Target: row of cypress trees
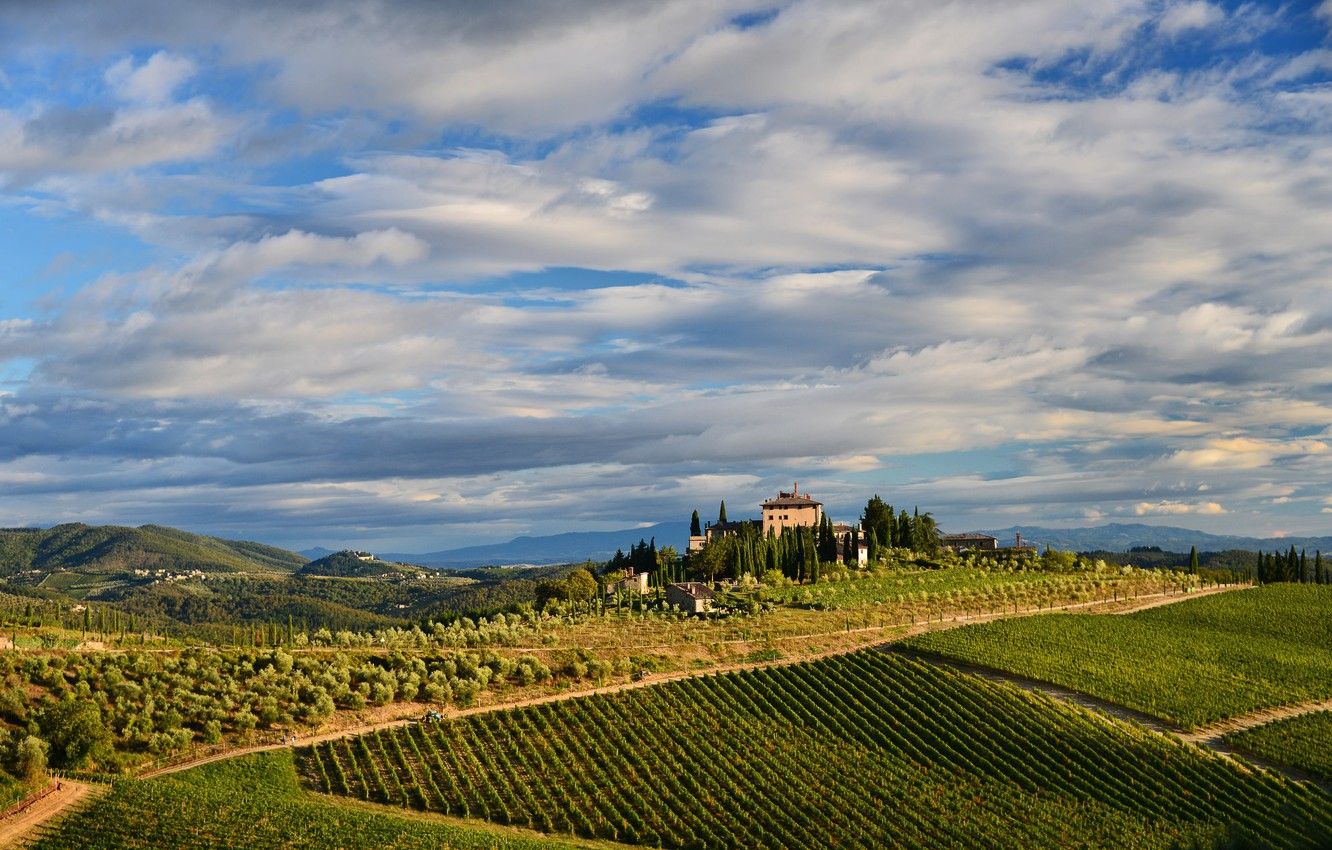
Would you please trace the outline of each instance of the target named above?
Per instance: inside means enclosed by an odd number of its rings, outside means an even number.
[[[1325,565],[1321,557],[1321,552],[1317,550],[1312,560],[1308,558],[1304,549],[1299,551],[1292,545],[1288,552],[1258,553],[1253,577],[1260,583],[1289,582],[1319,584],[1332,584],[1332,566]]]

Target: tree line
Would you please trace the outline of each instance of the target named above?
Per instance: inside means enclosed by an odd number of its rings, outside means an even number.
[[[1257,553],[1256,562],[1254,566],[1254,578],[1261,584],[1283,582],[1321,584],[1332,584],[1332,566],[1324,564],[1320,551],[1316,551],[1312,559],[1308,558],[1305,550],[1297,551],[1293,544],[1287,552]]]

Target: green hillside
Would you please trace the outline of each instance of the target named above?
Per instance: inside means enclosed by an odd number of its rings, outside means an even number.
[[[378,577],[390,575],[422,575],[432,572],[422,568],[375,559],[363,560],[350,550],[344,550],[307,563],[297,571],[297,575],[310,576],[349,577]]]
[[[256,543],[223,540],[160,526],[149,525],[136,528],[117,526],[93,526],[76,523],[55,526],[49,529],[0,529],[0,577],[49,574],[60,571],[107,574],[132,571],[137,569],[239,573],[293,572],[306,562],[304,556]]]

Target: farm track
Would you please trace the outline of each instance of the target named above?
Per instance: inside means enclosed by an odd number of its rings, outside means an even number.
[[[875,632],[895,640],[927,632],[953,628],[973,623],[1079,609],[1100,608],[1109,613],[1121,614],[1190,600],[1204,595],[1246,589],[1249,585],[1227,585],[1189,593],[1169,592],[1143,595],[1130,600],[1099,600],[1002,612],[967,615],[911,625],[877,626],[798,637],[806,639],[851,633]],[[638,681],[558,693],[443,712],[445,717],[459,717],[555,702],[598,694],[607,694],[665,683],[695,676],[801,663],[861,650],[876,642],[868,641],[862,645],[762,662],[741,662],[708,668],[650,675]],[[138,779],[148,779],[180,772],[207,764],[260,752],[305,746],[407,725],[416,721],[417,714],[407,717],[350,727],[298,738],[295,744],[278,743],[239,748],[154,769],[139,775]],[[104,787],[65,780],[66,789],[21,814],[0,823],[0,847],[15,846],[31,838],[38,828],[95,793],[101,793]],[[1120,713],[1128,710],[1114,706]],[[1101,710],[1112,707],[1107,703]]]
[[[0,847],[18,847],[26,843],[39,827],[103,791],[102,787],[82,782],[65,779],[61,781],[61,790],[53,792],[26,809],[0,822]]]
[[[1183,729],[1160,718],[1087,694],[1052,683],[999,669],[954,659],[938,654],[893,646],[884,646],[879,651],[910,657],[996,682],[1007,683],[1028,691],[1037,692],[1122,720],[1136,723],[1158,733],[1172,736],[1183,742],[1199,746],[1232,759],[1281,774],[1291,779],[1312,784],[1332,794],[1332,783],[1323,782],[1302,772],[1232,748],[1222,740],[1224,735],[1249,729],[1279,720],[1319,711],[1332,710],[1332,700],[1275,707],[1228,719],[1192,731]]]

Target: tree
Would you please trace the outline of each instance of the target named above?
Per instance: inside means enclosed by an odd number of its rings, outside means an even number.
[[[1196,575],[1199,567],[1199,556],[1195,546],[1191,546],[1188,572],[1192,575]]]
[[[49,747],[45,741],[33,735],[28,735],[18,745],[16,749],[16,766],[18,774],[24,779],[30,782],[34,782],[44,777],[46,773]]]
[[[723,524],[727,523],[727,519],[726,508],[724,500],[721,500],[720,505],[718,519],[718,524]]]
[[[692,554],[689,560],[690,572],[697,578],[714,582],[718,575],[726,576],[736,558],[737,537],[730,535],[723,535],[710,541],[701,549]]]
[[[592,600],[596,595],[598,586],[595,578],[585,569],[575,569],[564,579],[567,587],[568,599],[575,602],[584,602]]]
[[[894,522],[892,506],[887,504],[876,494],[868,502],[862,514],[861,525],[867,535],[873,533],[878,541],[891,541]]]
[[[929,512],[922,514],[916,509],[911,525],[911,548],[917,552],[933,557],[938,553],[939,543],[936,524],[932,516]]]
[[[691,517],[690,536],[695,537],[702,536],[700,517],[698,511],[694,510]]]
[[[72,694],[58,702],[50,704],[38,714],[37,723],[51,747],[52,761],[56,766],[64,768],[78,768],[90,759],[98,762],[111,754],[112,736],[104,724],[98,706],[91,702],[75,700]]]

